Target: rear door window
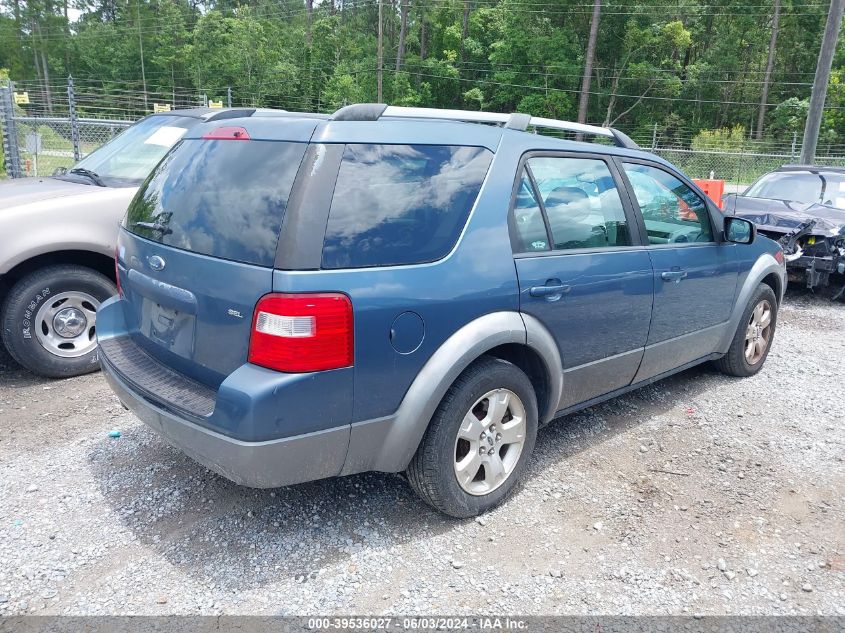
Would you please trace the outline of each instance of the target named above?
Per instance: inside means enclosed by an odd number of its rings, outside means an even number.
[[[632,242],[625,210],[612,173],[603,159],[556,156],[534,156],[526,161],[514,204],[513,215],[517,238],[516,252],[532,252],[550,250],[567,250],[591,248],[610,248],[631,246]],[[547,242],[547,233],[551,239]]]
[[[322,255],[322,267],[327,269],[369,267],[434,262],[448,254],[458,239],[477,197],[493,156],[489,150],[477,147],[426,145],[349,144],[345,149],[331,205]]]
[[[125,225],[128,230],[142,237],[173,247],[220,258],[264,266],[273,265],[282,220],[292,185],[305,151],[307,144],[278,141],[186,140],[176,146],[162,161],[147,180],[129,207]]]
[[[518,248],[519,252],[545,251],[550,249],[550,242],[543,212],[533,185],[527,173],[523,171],[514,204],[514,220],[519,241]]]
[[[545,209],[553,241],[553,248],[557,250],[630,246],[631,240],[624,208],[612,174],[604,161],[597,159],[562,157],[533,157],[527,163],[534,178]]]

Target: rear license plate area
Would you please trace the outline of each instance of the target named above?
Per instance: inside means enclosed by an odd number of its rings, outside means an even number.
[[[195,316],[165,306],[144,297],[141,308],[140,330],[143,335],[153,342],[177,355],[187,358],[192,358],[194,350],[195,326]]]

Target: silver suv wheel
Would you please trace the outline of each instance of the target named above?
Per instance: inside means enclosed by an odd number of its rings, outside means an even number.
[[[503,502],[516,488],[524,472],[535,443],[538,424],[536,392],[528,376],[517,366],[503,359],[483,355],[463,371],[447,390],[436,410],[407,470],[408,481],[426,502],[450,516],[464,518],[481,514]]]
[[[745,358],[749,365],[756,365],[763,357],[768,347],[772,332],[772,317],[773,311],[770,302],[766,299],[762,299],[755,307],[750,316],[746,330],[745,341]]]
[[[524,405],[515,393],[507,389],[497,389],[487,393],[476,401],[464,417],[455,442],[454,463],[454,472],[460,487],[466,492],[474,496],[485,495],[499,488],[509,477],[517,466],[526,439],[526,414]]]
[[[71,291],[58,294],[45,301],[37,312],[33,321],[33,326],[37,339],[45,350],[59,357],[70,358],[81,356],[91,352],[96,346],[95,325],[97,308],[101,305],[99,301],[87,293]]]

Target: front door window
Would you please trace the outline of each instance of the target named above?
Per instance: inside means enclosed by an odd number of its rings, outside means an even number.
[[[705,202],[689,187],[677,178],[665,171],[650,165],[623,163],[625,172],[629,180],[643,216],[650,244],[655,244],[713,242],[713,235]]]

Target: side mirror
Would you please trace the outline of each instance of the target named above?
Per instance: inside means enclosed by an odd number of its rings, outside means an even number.
[[[750,221],[742,218],[727,216],[724,221],[724,232],[725,240],[729,242],[741,244],[751,244],[756,237],[756,225]]]

